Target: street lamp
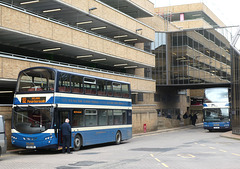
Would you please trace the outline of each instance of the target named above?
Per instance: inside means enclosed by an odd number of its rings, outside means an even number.
[[[141,31],[143,29],[141,28],[137,29],[136,28],[136,32]]]
[[[89,15],[92,10],[96,10],[98,8],[95,7],[91,7],[93,8],[89,8]]]

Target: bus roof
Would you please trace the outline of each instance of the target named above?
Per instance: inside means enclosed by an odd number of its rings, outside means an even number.
[[[121,81],[112,79],[105,78],[101,77],[95,76],[84,74],[73,72],[62,70],[54,68],[48,67],[32,67],[30,68],[29,68],[22,70],[19,74],[24,71],[34,69],[49,69],[55,72],[55,73],[59,72],[64,73],[68,73],[74,75],[79,75],[87,77],[99,79],[103,80],[107,80],[111,81],[124,83],[126,84],[130,84],[130,82]]]

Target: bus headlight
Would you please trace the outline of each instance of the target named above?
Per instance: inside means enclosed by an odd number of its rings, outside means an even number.
[[[45,137],[45,140],[51,140],[52,138],[52,136],[47,136],[49,137]]]
[[[25,140],[29,141],[32,141],[37,140],[37,137],[23,137],[24,142]]]
[[[17,140],[17,137],[13,136],[10,137],[14,140]]]

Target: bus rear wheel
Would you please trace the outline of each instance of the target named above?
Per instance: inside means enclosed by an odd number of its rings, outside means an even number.
[[[74,139],[74,147],[73,148],[75,151],[80,150],[81,146],[81,137],[78,135],[76,135]]]
[[[121,133],[119,131],[116,133],[115,140],[115,144],[117,144],[117,145],[121,143]]]

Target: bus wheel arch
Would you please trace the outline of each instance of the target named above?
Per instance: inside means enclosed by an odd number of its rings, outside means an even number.
[[[122,139],[122,135],[120,131],[118,130],[115,137],[115,144],[117,144],[117,145],[121,143]]]
[[[80,149],[82,145],[82,136],[80,134],[76,134],[75,138],[74,136],[74,141],[73,150],[77,151],[80,150]]]

